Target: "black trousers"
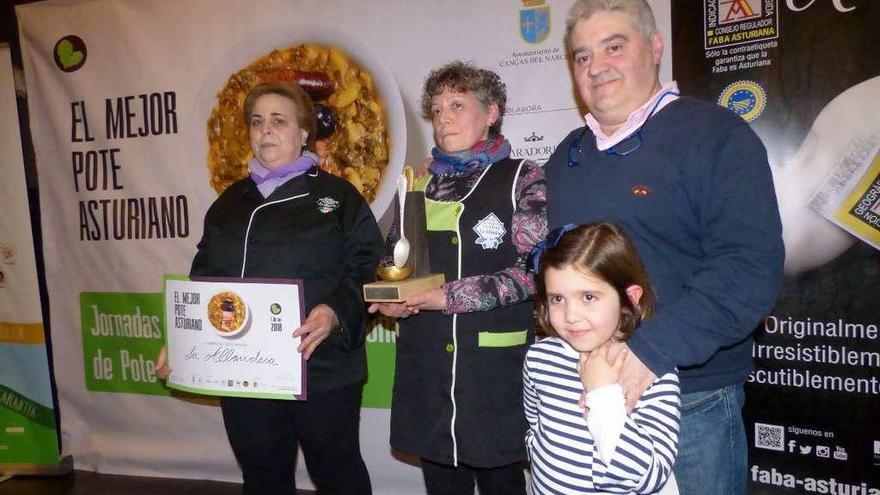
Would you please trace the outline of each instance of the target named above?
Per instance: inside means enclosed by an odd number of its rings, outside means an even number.
[[[221,397],[221,407],[228,438],[243,473],[245,495],[296,495],[294,476],[298,443],[302,448],[307,470],[320,495],[342,494],[347,495],[371,494],[371,486],[368,472],[360,452],[359,430],[362,383],[323,392],[309,392],[307,401],[292,401]]]
[[[422,469],[428,495],[474,495],[475,482],[479,490],[480,495],[526,495],[525,478],[524,470],[526,465],[521,462],[493,468],[478,468],[460,464],[458,467],[435,463],[422,458]]]

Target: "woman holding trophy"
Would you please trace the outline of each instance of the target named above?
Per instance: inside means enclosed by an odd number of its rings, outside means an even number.
[[[527,428],[522,407],[522,364],[527,347],[533,340],[534,321],[531,300],[534,284],[524,265],[531,247],[546,236],[545,189],[543,170],[531,161],[510,159],[511,144],[500,134],[507,89],[496,73],[459,62],[453,62],[431,72],[425,84],[422,100],[423,115],[432,122],[435,144],[427,176],[417,181],[416,188],[424,191],[430,270],[445,274],[446,285],[410,296],[402,303],[373,303],[368,310],[400,319],[391,422],[391,446],[420,457],[428,494],[473,494],[475,482],[482,494],[526,494],[523,467],[526,456],[523,439]],[[400,237],[401,223],[395,220],[386,245],[393,247]]]

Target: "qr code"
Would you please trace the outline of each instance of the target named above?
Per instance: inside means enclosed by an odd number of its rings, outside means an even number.
[[[755,436],[754,441],[755,447],[765,449],[779,451],[784,451],[784,440],[785,435],[783,426],[759,423],[755,423]]]

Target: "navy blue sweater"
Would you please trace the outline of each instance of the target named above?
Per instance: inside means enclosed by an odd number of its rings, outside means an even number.
[[[658,376],[679,368],[683,393],[715,389],[745,380],[751,368],[751,333],[772,308],[781,289],[784,252],[778,208],[765,148],[758,137],[742,119],[718,105],[682,97],[652,116],[641,129],[641,147],[624,157],[597,151],[593,134],[586,128],[576,129],[565,138],[545,166],[548,186],[548,213],[550,228],[569,223],[579,224],[609,220],[621,226],[633,241],[649,273],[658,301],[656,315],[642,324],[627,341],[630,349]],[[582,135],[580,150],[569,145]],[[569,154],[580,164],[569,167]]]

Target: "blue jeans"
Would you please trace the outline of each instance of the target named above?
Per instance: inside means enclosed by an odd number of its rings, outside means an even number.
[[[674,471],[681,495],[742,495],[746,494],[747,468],[747,443],[742,417],[742,409],[745,397],[742,383],[738,383],[714,390],[682,394],[682,412],[679,445]]]

